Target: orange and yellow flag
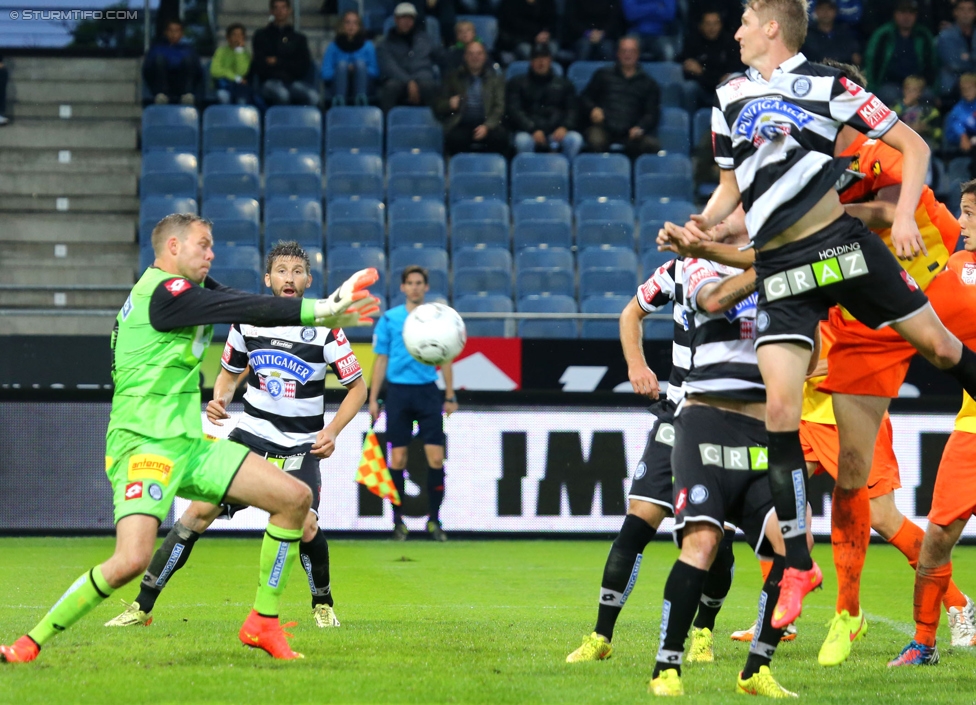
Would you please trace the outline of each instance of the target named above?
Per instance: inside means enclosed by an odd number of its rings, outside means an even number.
[[[401,505],[401,500],[387,467],[383,450],[374,431],[370,428],[365,437],[362,450],[362,455],[355,480],[366,487],[369,491],[383,499],[389,499],[394,505]]]

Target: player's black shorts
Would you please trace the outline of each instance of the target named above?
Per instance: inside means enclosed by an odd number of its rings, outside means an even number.
[[[286,472],[307,485],[312,491],[311,511],[317,516],[321,497],[321,482],[320,459],[309,452],[301,454],[286,456],[280,456],[257,451],[253,451]],[[231,518],[239,511],[245,509],[248,505],[232,504],[223,504],[224,513],[220,517]]]
[[[645,501],[665,507],[673,514],[673,488],[671,464],[671,456],[674,439],[673,423],[675,404],[666,398],[650,406],[650,412],[657,417],[649,433],[648,440],[640,461],[636,468],[628,495],[629,499]]]
[[[674,476],[675,542],[680,548],[684,525],[689,522],[707,522],[721,528],[727,521],[741,529],[758,556],[772,559],[773,549],[764,535],[765,525],[773,509],[772,495],[768,480],[767,435],[763,421],[740,414],[701,405],[687,405],[674,419],[675,442],[672,454],[672,465]]]
[[[419,424],[419,437],[425,445],[445,445],[442,416],[444,393],[433,383],[418,385],[388,383],[384,402],[386,413],[386,440],[393,447],[406,447],[411,443],[414,420]]]
[[[895,257],[878,236],[866,228],[861,221],[845,214],[815,234],[773,250],[757,252],[754,266],[757,274],[758,312],[756,323],[756,345],[784,341],[804,343],[812,348],[816,329],[820,320],[826,319],[829,307],[839,303],[865,325],[876,329],[911,317],[927,303],[927,298],[914,281],[899,265]]]

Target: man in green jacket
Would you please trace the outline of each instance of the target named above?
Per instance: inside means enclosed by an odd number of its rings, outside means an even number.
[[[248,78],[251,62],[251,56],[246,47],[246,29],[241,23],[235,23],[228,26],[226,30],[227,45],[219,47],[214,54],[210,67],[210,71],[218,99],[223,104],[238,104],[245,105],[251,102],[251,92]]]
[[[505,87],[503,78],[487,67],[487,51],[480,41],[476,40],[469,43],[465,50],[463,67],[449,74],[445,80],[440,95],[434,105],[434,113],[443,123],[445,135],[445,149],[448,155],[471,151],[507,153],[509,145],[508,133],[501,125],[505,109],[504,103]]]
[[[933,35],[927,27],[917,24],[918,8],[916,0],[899,0],[895,5],[892,21],[878,28],[870,38],[865,54],[866,72],[869,82],[868,88],[888,105],[894,105],[901,98],[901,85],[908,76],[922,76],[929,86],[933,85],[938,68]]]

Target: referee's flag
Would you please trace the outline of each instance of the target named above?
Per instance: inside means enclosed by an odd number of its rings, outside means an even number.
[[[399,494],[393,482],[385,461],[385,455],[374,431],[370,428],[365,437],[362,450],[362,455],[355,480],[366,487],[372,493],[384,499],[389,499],[394,505],[401,505],[401,500]]]

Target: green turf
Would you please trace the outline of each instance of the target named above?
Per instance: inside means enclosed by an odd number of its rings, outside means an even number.
[[[280,663],[238,644],[236,633],[250,606],[256,584],[258,541],[205,538],[163,594],[151,628],[106,629],[100,625],[120,611],[119,597],[132,600],[137,586],[127,587],[43,650],[36,664],[0,667],[0,701],[18,703],[294,703],[397,702],[545,703],[648,702],[646,687],[657,643],[663,581],[677,553],[669,543],[655,541],[646,552],[640,579],[617,626],[614,656],[606,662],[569,665],[563,659],[592,628],[607,542],[429,542],[332,541],[331,548],[336,609],[343,626],[337,630],[317,630],[311,622],[306,583],[300,566],[293,571],[282,616],[299,621],[292,644],[306,655],[304,662]],[[976,700],[976,650],[944,648],[942,664],[931,668],[889,670],[884,666],[910,638],[913,576],[901,555],[888,546],[871,546],[862,590],[870,631],[844,666],[826,671],[815,662],[833,607],[834,584],[828,547],[818,546],[815,553],[826,569],[825,590],[808,598],[797,641],[779,648],[773,673],[807,702],[962,703]],[[0,637],[7,641],[29,629],[77,576],[110,553],[109,539],[0,539]],[[717,624],[716,664],[685,666],[686,702],[741,702],[733,693],[735,675],[744,663],[747,647],[728,640],[726,634],[753,621],[760,580],[757,564],[743,544],[737,544],[737,578]],[[959,584],[976,592],[976,549],[957,547],[954,564]],[[947,627],[942,628],[939,641],[948,644]]]

